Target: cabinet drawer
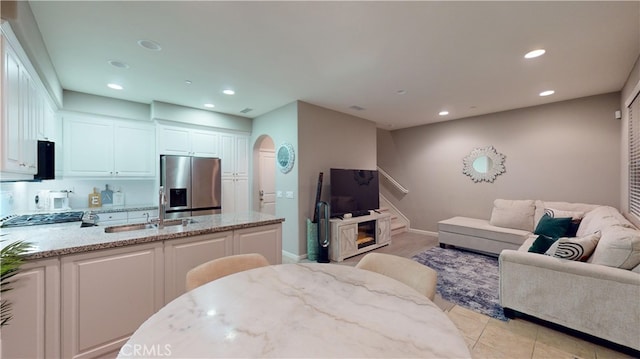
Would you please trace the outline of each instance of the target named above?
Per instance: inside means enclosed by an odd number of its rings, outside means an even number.
[[[97,214],[99,218],[98,224],[105,225],[127,224],[127,212],[114,212],[112,213],[99,213]]]

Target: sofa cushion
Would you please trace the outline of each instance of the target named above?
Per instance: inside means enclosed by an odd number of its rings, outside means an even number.
[[[616,225],[603,229],[601,238],[593,254],[588,261],[590,263],[625,269],[631,269],[640,264],[640,231],[636,229]]]
[[[556,239],[565,236],[571,224],[572,219],[571,217],[559,218],[553,218],[546,213],[541,219],[535,229],[534,234],[542,235]]]
[[[494,226],[523,230],[533,232],[533,222],[535,211],[535,202],[532,200],[515,200],[495,199],[494,205],[489,223]]]
[[[492,240],[520,245],[527,239],[531,232],[508,228],[492,226],[487,220],[464,217],[454,217],[449,219],[438,222],[438,231],[453,233],[469,236],[492,239]]]
[[[618,226],[634,228],[632,224],[625,218],[620,213],[617,209],[609,206],[600,206],[595,209],[585,214],[584,218],[582,220],[576,234],[579,237],[613,226]]]
[[[576,237],[576,234],[582,219],[585,213],[580,211],[569,211],[559,210],[551,208],[545,209],[545,214],[553,218],[571,218],[571,221],[567,230],[565,234],[566,237]]]
[[[539,235],[535,240],[531,246],[529,247],[528,252],[543,254],[559,239],[557,238],[551,237],[544,235]]]
[[[563,237],[552,244],[545,254],[559,258],[571,260],[586,261],[591,255],[595,249],[601,236],[601,232],[597,232],[586,236],[577,238]]]
[[[546,209],[550,209],[566,211],[577,212],[582,212],[587,213],[600,206],[599,205],[591,204],[579,203],[575,203],[556,201],[549,201],[535,200],[535,207],[536,205],[534,220],[534,229],[537,224],[542,216],[543,216]]]

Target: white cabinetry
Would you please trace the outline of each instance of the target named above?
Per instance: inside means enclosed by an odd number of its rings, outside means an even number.
[[[233,254],[261,253],[272,265],[282,263],[282,224],[271,225],[242,229],[234,231],[233,242]]]
[[[111,354],[115,354],[137,328],[163,305],[163,249],[162,242],[119,248],[61,257],[62,279],[62,358],[87,358]]]
[[[249,207],[249,187],[248,183],[249,153],[249,138],[245,135],[229,134],[225,133],[220,135],[221,143],[221,165],[222,187],[222,211],[227,213],[248,211]]]
[[[355,217],[347,219],[330,219],[331,235],[329,252],[331,260],[336,261],[341,261],[345,259],[386,245],[391,242],[390,225],[390,213],[385,213],[379,214],[374,212],[366,216]]]
[[[165,241],[164,249],[165,261],[165,303],[169,302],[185,292],[186,274],[189,270],[201,264],[211,260],[231,255],[233,254],[232,242],[233,238],[233,231],[201,235],[180,239]]]
[[[17,54],[4,36],[2,42],[2,143],[2,171],[21,174],[32,175],[37,172],[36,154],[35,119],[32,115],[32,109],[30,101],[30,95],[33,91],[30,76]]]
[[[126,224],[128,223],[128,212],[107,212],[105,213],[101,213],[97,214],[99,218],[98,223],[101,226],[110,226]]]
[[[154,177],[158,166],[155,160],[155,129],[153,125],[131,121],[109,119],[95,116],[66,114],[63,122],[64,148],[64,173],[68,176],[109,177]]]
[[[2,26],[2,34],[0,47],[2,51],[1,61],[2,65],[0,87],[2,110],[2,116],[0,160],[0,170],[6,179],[32,179],[37,170],[37,139],[50,139],[53,135],[55,112],[49,96],[12,31],[5,22]]]
[[[7,358],[60,358],[60,275],[58,258],[43,260],[29,261],[21,267],[21,272],[14,277],[13,289],[3,294],[1,299],[11,301],[13,318],[2,329],[2,349],[0,357]]]
[[[158,133],[159,153],[162,154],[206,157],[219,157],[219,144],[220,138],[217,132],[201,129],[196,129],[183,127],[160,125],[158,128]]]

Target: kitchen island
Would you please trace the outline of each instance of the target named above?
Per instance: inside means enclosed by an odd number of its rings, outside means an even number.
[[[235,254],[255,252],[263,254],[273,264],[281,264],[282,223],[285,219],[254,212],[242,212],[192,217],[195,222],[183,226],[178,225],[105,234],[105,226],[80,228],[80,222],[0,229],[2,245],[21,240],[32,242],[34,246],[12,290],[2,297],[13,301],[13,320],[2,332],[2,355],[8,357],[45,357],[90,358],[115,354],[139,325],[167,303],[184,292],[185,275],[188,270],[208,260]]]
[[[80,222],[76,222],[46,225],[26,227],[0,228],[1,247],[12,242],[21,241],[31,242],[34,246],[32,251],[27,254],[27,260],[47,258],[64,255],[137,244],[181,238],[191,236],[249,228],[281,223],[284,219],[257,212],[244,212],[242,213],[229,213],[192,217],[193,221],[185,226],[167,226],[163,229],[152,228],[114,233],[105,233],[106,226],[101,225],[81,228]],[[281,263],[281,257],[278,261],[272,265]]]

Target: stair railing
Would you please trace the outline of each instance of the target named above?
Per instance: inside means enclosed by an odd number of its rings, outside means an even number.
[[[400,191],[405,194],[409,193],[409,190],[405,187],[403,186],[391,176],[386,172],[378,166],[377,167],[378,172]]]

